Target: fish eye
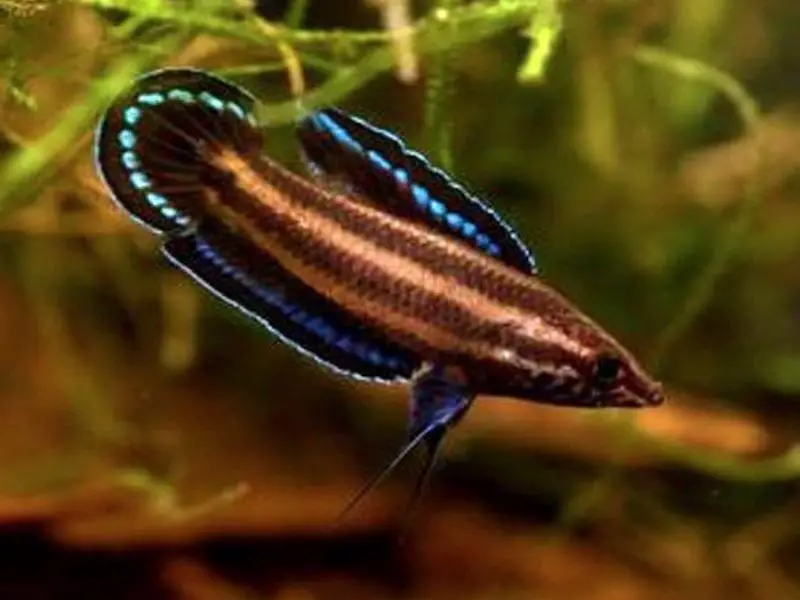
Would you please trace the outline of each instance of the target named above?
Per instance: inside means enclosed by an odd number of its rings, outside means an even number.
[[[619,357],[609,353],[604,353],[599,355],[596,359],[594,367],[594,374],[595,378],[598,383],[607,385],[613,383],[620,373],[622,366],[622,362]]]

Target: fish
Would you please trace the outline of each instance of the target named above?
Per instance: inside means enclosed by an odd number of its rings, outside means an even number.
[[[95,162],[112,200],[135,221],[159,237],[163,256],[210,292],[316,362],[349,378],[409,385],[408,439],[388,465],[363,487],[344,508],[345,516],[416,448],[425,450],[425,462],[414,487],[413,505],[427,481],[447,433],[465,416],[477,396],[502,396],[572,408],[638,408],[659,406],[666,398],[662,387],[624,346],[541,277],[534,255],[511,225],[488,204],[393,133],[362,118],[331,107],[306,112],[296,123],[297,140],[309,174],[298,175],[264,153],[265,130],[256,118],[257,99],[246,90],[214,74],[191,68],[168,68],[144,74],[113,102],[100,119],[95,138]]]

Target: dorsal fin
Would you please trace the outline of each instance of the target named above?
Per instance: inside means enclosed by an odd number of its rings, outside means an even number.
[[[399,216],[421,222],[442,233],[469,244],[527,274],[536,271],[535,259],[511,227],[489,206],[470,193],[439,168],[435,167],[420,153],[410,149],[397,136],[332,107],[309,114],[298,124],[298,135],[311,171],[322,179],[328,178],[338,183],[345,183],[352,192]]]

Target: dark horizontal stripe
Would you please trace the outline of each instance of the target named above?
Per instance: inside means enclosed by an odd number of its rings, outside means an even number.
[[[337,247],[330,243],[324,230],[320,230],[317,236],[309,235],[308,230],[298,225],[291,217],[277,214],[270,207],[257,199],[254,194],[280,193],[272,187],[259,190],[232,189],[224,193],[224,202],[231,225],[244,230],[240,233],[249,237],[278,236],[279,245],[293,256],[323,272],[364,298],[375,300],[386,306],[388,311],[420,319],[432,326],[468,341],[483,343],[498,349],[511,348],[521,357],[546,356],[561,352],[557,345],[538,342],[512,327],[489,322],[478,313],[467,309],[445,295],[430,293],[423,288],[424,282],[410,282],[393,275],[369,256],[354,256],[351,249]],[[425,332],[391,331],[393,337],[402,336],[404,342],[419,350],[417,343]],[[281,194],[282,201],[289,205],[290,199]],[[419,269],[429,269],[428,265],[418,264]],[[319,211],[315,211],[316,216],[326,219]],[[387,323],[379,323],[384,327],[388,327]]]
[[[443,246],[433,245],[424,237],[402,228],[386,227],[384,223],[358,213],[353,207],[355,200],[335,195],[319,189],[267,159],[261,159],[252,167],[261,173],[269,184],[286,193],[291,201],[325,216],[345,229],[386,249],[406,257],[434,273],[447,277],[493,300],[521,310],[534,313],[550,325],[557,327],[564,322],[564,306],[567,302],[561,295],[538,281],[534,275],[522,280],[511,268],[481,256],[479,252],[459,242],[442,237]]]
[[[283,268],[270,256],[260,251],[243,236],[234,235],[219,221],[209,221],[196,233],[172,238],[165,243],[164,251],[167,256],[220,298],[260,322],[287,343],[328,366],[352,376],[385,381],[409,378],[419,363],[419,359],[379,332],[371,330],[315,290],[304,284]]]
[[[364,298],[380,302],[388,311],[418,318],[453,335],[496,345],[502,342],[501,332],[479,316],[465,309],[446,297],[430,294],[416,284],[407,282],[392,275],[368,257],[355,256],[344,249],[330,244],[323,235],[317,237],[309,234],[295,223],[263,206],[257,207],[251,202],[243,202],[245,208],[228,217],[253,243],[263,245],[263,240],[259,241],[257,237],[268,236],[276,240],[280,247],[303,262],[328,275]],[[391,335],[417,340],[424,332],[395,332]],[[254,237],[252,231],[259,232]],[[315,282],[306,282],[313,286]]]

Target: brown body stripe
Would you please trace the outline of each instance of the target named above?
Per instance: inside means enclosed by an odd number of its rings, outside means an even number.
[[[346,196],[323,191],[266,158],[260,157],[253,167],[232,152],[226,157],[232,170],[264,171],[267,176],[260,178],[262,188],[265,180],[278,191],[283,191],[294,205],[312,210],[349,231],[382,247],[407,257],[465,286],[480,292],[485,297],[522,310],[534,313],[553,326],[565,326],[562,307],[569,302],[549,286],[543,284],[533,275],[524,275],[462,243],[431,232],[426,228],[397,218],[379,209],[374,209],[366,202],[353,200]],[[596,324],[576,310],[568,319],[579,318],[602,334]],[[254,220],[259,218],[257,206],[241,206]],[[255,178],[247,177],[251,184],[258,185]],[[603,342],[599,337],[594,342]]]
[[[414,261],[402,253],[378,244],[372,239],[361,237],[331,219],[294,191],[290,194],[264,182],[263,177],[235,153],[221,155],[225,160],[217,166],[226,168],[237,181],[233,189],[248,189],[246,196],[221,198],[214,209],[223,212],[225,221],[236,227],[314,288],[337,301],[349,311],[388,331],[394,338],[416,339],[445,333],[453,337],[447,346],[431,341],[425,349],[412,346],[416,350],[429,353],[433,351],[463,354],[466,347],[473,342],[480,344],[480,353],[473,358],[521,365],[526,356],[557,358],[564,349],[581,352],[580,343],[554,328],[537,314],[503,303],[436,270],[435,266]],[[341,197],[331,197],[344,209],[349,209],[351,218],[366,221],[374,228],[396,220],[375,209]],[[453,252],[476,262],[495,263],[453,241]],[[400,222],[401,226],[425,241],[442,239],[411,223]],[[415,318],[413,330],[399,328],[393,320],[402,317]],[[367,313],[364,307],[366,301],[376,303],[382,310]],[[528,293],[538,292],[536,284]]]

